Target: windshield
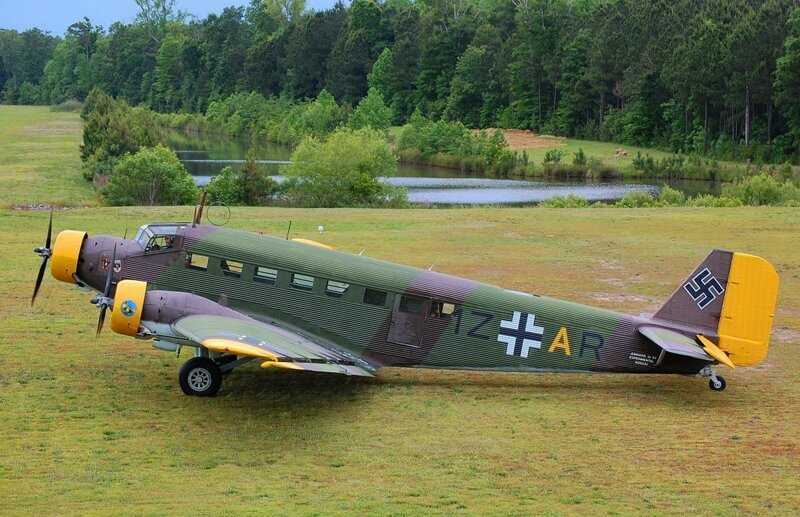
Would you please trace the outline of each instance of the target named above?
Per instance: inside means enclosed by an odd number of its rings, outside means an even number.
[[[173,236],[186,227],[186,224],[166,224],[158,223],[156,224],[144,225],[140,227],[136,235],[135,239],[143,249],[148,249],[149,245],[154,238],[162,238],[155,241],[163,240],[163,236]]]

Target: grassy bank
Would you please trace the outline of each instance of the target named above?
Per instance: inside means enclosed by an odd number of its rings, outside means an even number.
[[[230,226],[282,235],[292,219],[292,236],[311,237],[355,254],[366,246],[368,255],[481,280],[632,313],[653,312],[713,246],[762,254],[777,266],[782,282],[769,359],[759,367],[722,371],[729,383],[725,393],[712,393],[702,379],[663,376],[515,374],[386,369],[375,379],[361,381],[300,374],[269,374],[250,364],[231,374],[217,399],[183,397],[176,383],[177,370],[186,358],[152,350],[149,344],[105,331],[99,340],[93,336],[98,311],[88,303],[89,296],[47,277],[35,309],[28,304],[38,262],[30,247],[42,244],[47,213],[0,210],[0,231],[7,257],[0,276],[0,417],[5,434],[0,446],[0,514],[82,513],[312,513],[367,512],[384,514],[455,513],[483,514],[602,513],[797,513],[800,508],[800,429],[797,425],[800,381],[796,350],[800,340],[800,270],[796,258],[800,211],[787,208],[592,210],[504,209],[421,210],[307,210],[234,208]],[[55,227],[121,235],[148,221],[190,219],[190,209],[101,208],[56,213]]]
[[[0,105],[0,183],[3,187],[0,191],[0,207],[8,208],[12,206],[42,203],[60,206],[92,206],[97,204],[96,195],[90,185],[82,178],[78,147],[81,141],[82,124],[77,113],[65,112],[52,112],[46,107],[16,106]]]

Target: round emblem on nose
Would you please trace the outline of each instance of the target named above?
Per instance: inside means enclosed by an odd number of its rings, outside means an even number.
[[[125,300],[120,306],[120,311],[124,317],[130,317],[134,315],[137,311],[137,307],[136,303],[132,300]]]

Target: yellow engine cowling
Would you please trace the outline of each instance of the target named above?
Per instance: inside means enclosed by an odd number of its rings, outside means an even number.
[[[87,236],[86,232],[66,230],[59,233],[57,237],[52,251],[51,262],[51,273],[54,278],[63,282],[70,283],[76,283],[72,275],[77,272],[78,262],[82,245]]]
[[[112,313],[110,326],[113,331],[120,334],[131,336],[135,336],[138,331],[144,306],[147,284],[146,282],[133,280],[123,280],[117,285]]]

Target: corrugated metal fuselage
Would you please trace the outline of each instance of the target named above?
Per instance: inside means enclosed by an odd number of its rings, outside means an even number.
[[[120,277],[148,281],[148,288],[192,292],[263,321],[276,323],[307,336],[336,345],[376,366],[394,365],[441,368],[522,371],[558,370],[570,371],[695,374],[709,362],[666,354],[635,330],[643,319],[546,297],[529,295],[445,274],[433,272],[249,232],[207,226],[185,227],[173,249],[125,254]],[[191,267],[193,263],[205,264],[205,268]]]

